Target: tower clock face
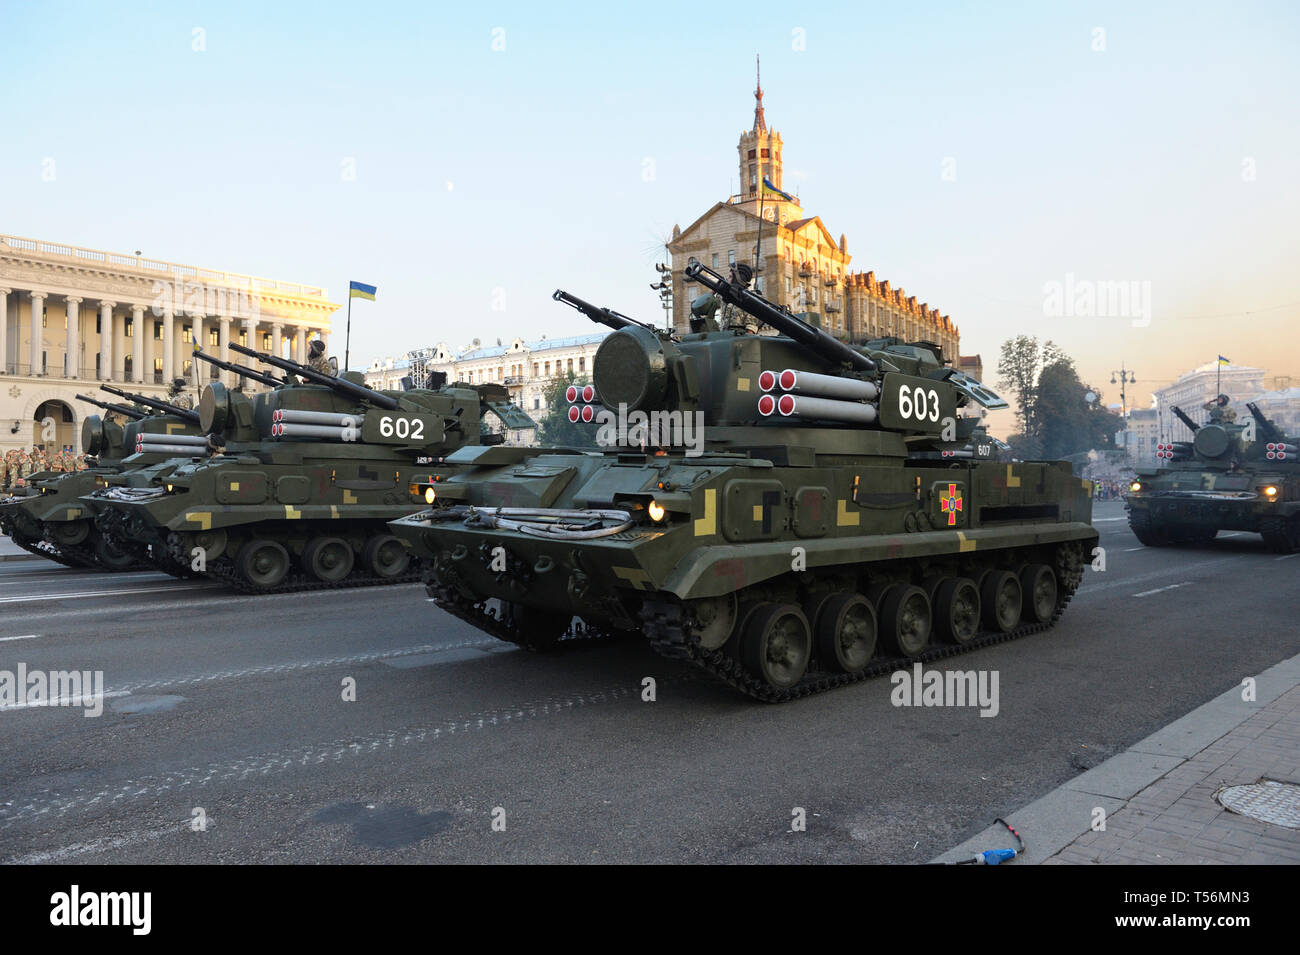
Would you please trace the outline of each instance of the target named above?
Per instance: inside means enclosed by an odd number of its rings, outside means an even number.
[[[775,220],[775,210],[769,209],[765,211],[765,217],[769,220]]]

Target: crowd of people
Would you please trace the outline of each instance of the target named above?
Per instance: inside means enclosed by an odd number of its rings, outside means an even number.
[[[13,449],[7,452],[0,461],[0,490],[9,490],[25,486],[26,480],[33,475],[42,472],[64,472],[81,470],[87,467],[85,454],[74,454],[71,448],[67,447],[55,452],[51,452],[39,446],[34,446],[31,450]]]
[[[1118,480],[1094,480],[1094,501],[1104,501],[1120,499],[1126,496],[1128,491],[1128,484]]]

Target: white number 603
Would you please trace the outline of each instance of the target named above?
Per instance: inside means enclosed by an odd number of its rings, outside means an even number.
[[[918,421],[938,422],[940,413],[940,406],[939,397],[935,389],[925,389],[920,386],[912,387],[901,385],[899,391],[899,414],[905,418],[913,418]]]

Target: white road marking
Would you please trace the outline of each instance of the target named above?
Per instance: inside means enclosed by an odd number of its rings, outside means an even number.
[[[13,596],[0,598],[0,604],[18,603],[100,597],[105,596],[126,597],[144,593],[176,591],[209,590],[221,585],[215,584],[188,586],[178,584],[169,586],[132,589],[127,591],[113,590],[70,592],[33,596]]]
[[[76,843],[55,849],[37,851],[6,860],[4,864],[15,865],[46,864],[89,853],[98,853],[153,841],[174,834],[179,834],[192,827],[188,819],[185,823],[167,826],[160,829],[139,831],[122,835],[102,838],[83,843]],[[212,827],[212,822],[208,821],[208,826]]]
[[[1093,518],[1091,523],[1114,522],[1127,520],[1127,517],[1109,517],[1105,518]]]
[[[1295,553],[1285,555],[1275,558],[1275,560],[1283,560],[1292,558],[1300,556],[1300,551]]]
[[[0,637],[0,642],[16,641],[21,640],[35,639],[39,637],[39,634],[30,634],[26,635],[20,635],[16,636]]]
[[[1124,550],[1125,553],[1130,552],[1140,551],[1146,549],[1144,545],[1140,547],[1130,548]]]
[[[1192,582],[1180,582],[1155,589],[1131,595],[1137,597],[1144,597],[1166,591],[1190,585]]]
[[[82,694],[74,697],[61,697],[54,699],[0,705],[0,712],[31,708],[52,707],[82,707],[96,700],[96,696],[92,694]],[[117,691],[105,692],[99,695],[98,699],[108,699],[131,695],[129,690],[121,690]]]

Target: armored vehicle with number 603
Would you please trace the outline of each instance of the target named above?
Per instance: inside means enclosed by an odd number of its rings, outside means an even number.
[[[1091,483],[1075,478],[1065,462],[1002,462],[977,439],[978,418],[963,409],[1006,407],[998,396],[944,362],[937,345],[888,339],[850,346],[749,291],[749,270],[739,265],[729,278],[694,262],[685,275],[713,292],[696,300],[690,334],[673,335],[557,291],[556,298],[615,328],[596,352],[593,386],[570,390],[580,420],[597,429],[598,452],[466,447],[446,459],[462,473],[431,475],[432,507],[390,525],[426,559],[428,592],[441,608],[501,638],[534,649],[553,648],[567,638],[620,631],[643,634],[658,652],[700,667],[754,699],[779,702],[955,652],[1051,628],[1079,586],[1099,536],[1091,525]],[[718,324],[710,314],[721,303],[752,318]],[[753,318],[773,327],[778,335],[755,334]]]
[[[140,487],[124,481],[96,493],[102,527],[125,546],[145,544],[176,567],[217,577],[249,593],[390,583],[417,578],[408,548],[387,530],[387,522],[420,507],[423,483],[432,468],[445,468],[444,455],[462,446],[504,441],[504,433],[481,433],[487,415],[498,417],[506,429],[529,429],[536,425],[512,403],[504,386],[447,386],[441,377],[434,387],[378,392],[362,385],[356,372],[336,376],[231,343],[230,348],[288,373],[274,390],[250,396],[213,382],[202,393],[199,412],[203,432],[224,437],[214,454],[200,449]]]

